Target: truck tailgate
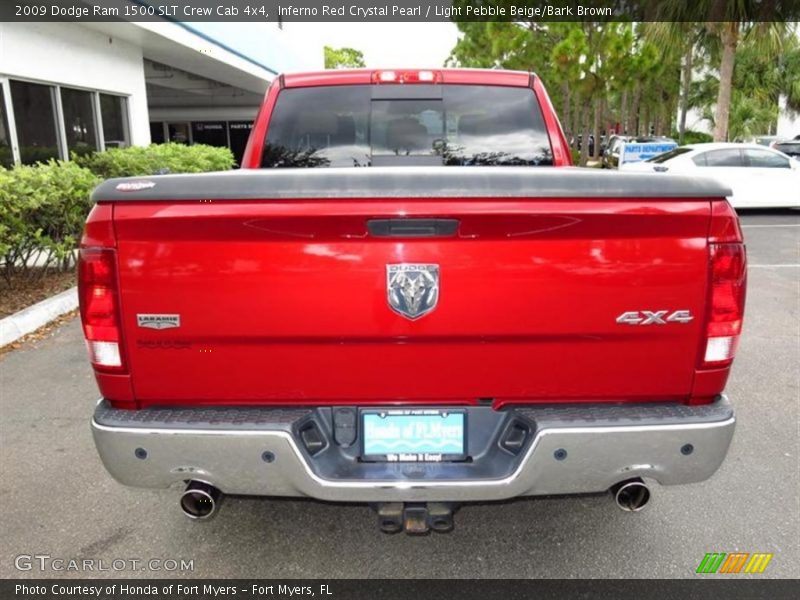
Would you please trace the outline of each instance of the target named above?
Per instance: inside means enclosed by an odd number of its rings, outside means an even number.
[[[708,199],[420,198],[364,199],[331,198],[312,200],[277,199],[216,202],[127,202],[114,204],[124,340],[135,394],[141,404],[357,403],[361,404],[474,402],[488,397],[498,402],[631,401],[687,398],[690,393],[703,322],[707,275]],[[438,264],[439,296],[435,309],[413,321],[391,310],[387,297],[387,264]],[[458,222],[455,234],[415,237],[371,235],[368,221],[402,217],[448,218]],[[640,326],[616,322],[625,311],[690,311],[692,321]],[[155,329],[139,325],[138,315],[180,315],[179,327]]]

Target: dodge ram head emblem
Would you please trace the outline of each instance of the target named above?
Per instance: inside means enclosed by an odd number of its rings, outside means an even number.
[[[439,265],[431,264],[410,264],[405,263],[387,265],[387,296],[389,305],[393,311],[409,319],[414,320],[432,311],[436,306],[439,294]]]

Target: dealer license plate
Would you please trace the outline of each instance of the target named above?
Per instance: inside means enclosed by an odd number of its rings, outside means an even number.
[[[369,461],[406,462],[434,462],[463,460],[467,457],[466,444],[466,411],[459,409],[366,409],[361,411],[361,421],[362,459]]]

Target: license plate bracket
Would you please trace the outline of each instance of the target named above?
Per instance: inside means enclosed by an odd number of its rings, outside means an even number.
[[[462,461],[467,458],[467,414],[465,409],[437,409],[424,408],[404,409],[389,408],[385,409],[364,409],[360,410],[361,450],[361,460],[371,462],[439,462]]]

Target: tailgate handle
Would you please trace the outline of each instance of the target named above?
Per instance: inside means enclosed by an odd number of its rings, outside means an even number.
[[[456,234],[459,223],[458,219],[435,218],[394,218],[390,219],[372,219],[367,222],[368,230],[371,236],[382,237],[431,237],[452,236]]]

